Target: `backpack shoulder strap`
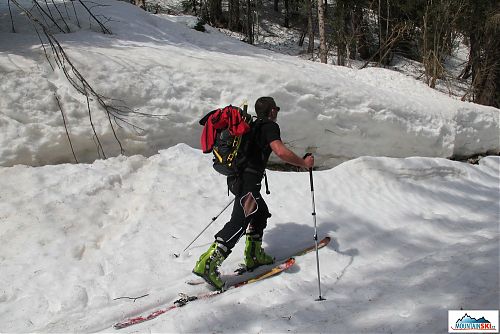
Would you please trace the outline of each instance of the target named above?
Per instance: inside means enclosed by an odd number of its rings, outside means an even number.
[[[253,122],[252,123],[252,132],[253,132],[252,136],[254,140],[258,134],[260,134],[261,129],[263,125],[271,121],[267,120],[259,119],[257,119]]]

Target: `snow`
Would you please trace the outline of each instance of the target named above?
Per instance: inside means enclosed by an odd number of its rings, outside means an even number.
[[[114,20],[108,23],[114,35],[103,35],[86,26],[76,33],[56,35],[83,74],[103,95],[124,100],[130,107],[169,117],[133,119],[146,130],[142,133],[119,129],[128,156],[120,155],[102,111],[94,113],[97,125],[111,159],[98,160],[86,113],[85,100],[72,89],[62,74],[50,68],[29,25],[17,25],[20,32],[13,37],[5,20],[0,23],[0,129],[0,304],[0,332],[114,332],[113,323],[169,305],[180,292],[192,294],[208,290],[207,286],[186,286],[195,262],[213,240],[213,236],[230,217],[228,208],[186,252],[181,252],[229,201],[224,178],[211,168],[211,157],[198,150],[199,118],[214,107],[239,102],[246,97],[251,105],[261,95],[273,95],[282,109],[278,119],[284,140],[299,154],[313,150],[324,170],[313,172],[319,237],[332,236],[331,244],[319,251],[322,291],[326,300],[319,303],[315,252],[298,257],[294,268],[278,276],[228,292],[210,300],[197,302],[120,332],[154,332],[431,333],[446,331],[448,309],[499,309],[500,157],[487,155],[476,166],[443,159],[448,156],[499,150],[498,109],[457,101],[397,73],[379,69],[357,70],[313,63],[245,45],[210,29],[208,34],[191,30],[192,17],[153,16],[125,3],[99,0],[112,6],[94,8]],[[268,171],[271,196],[264,195],[272,213],[264,239],[265,251],[278,257],[312,242],[313,228],[309,173]],[[61,100],[79,158],[87,164],[60,163],[72,161],[54,92]],[[222,266],[222,271],[232,271],[243,258],[242,240]]]
[[[128,120],[144,130],[135,131],[121,122],[117,132],[127,155],[139,154],[151,157],[160,150],[183,142],[198,148],[200,128],[197,121],[210,110],[230,104],[239,105],[246,99],[252,112],[255,100],[261,96],[274,96],[281,109],[281,124],[286,142],[298,151],[313,150],[318,164],[326,168],[355,157],[368,156],[407,157],[411,156],[450,157],[500,151],[498,109],[455,100],[401,73],[377,68],[359,70],[311,62],[247,45],[210,28],[206,34],[192,29],[194,17],[155,16],[126,3],[101,0],[108,7],[94,7],[95,11],[110,20],[107,24],[114,35],[105,35],[82,19],[82,29],[73,33],[56,35],[77,68],[98,92],[138,112],[164,116],[149,119],[131,113]],[[4,78],[0,84],[2,95],[0,102],[0,166],[12,166],[16,164],[41,165],[73,161],[55,93],[61,102],[78,160],[82,162],[93,162],[98,156],[89,121],[86,101],[68,82],[61,70],[53,71],[46,60],[37,36],[23,17],[16,17],[15,25],[21,32],[14,35],[10,32],[10,20],[3,20],[0,29],[0,70]],[[105,114],[93,102],[93,119],[108,157],[121,154]],[[0,8],[3,12],[7,11],[5,2]]]
[[[322,293],[327,300],[320,303],[313,300],[318,297],[315,253],[299,257],[293,269],[279,276],[232,291],[211,300],[198,302],[123,331],[182,332],[400,332],[439,332],[446,325],[447,309],[495,309],[498,305],[498,244],[500,161],[498,157],[484,157],[477,166],[435,158],[378,158],[364,157],[344,163],[333,169],[313,173],[319,236],[330,235],[333,239],[330,245],[320,251]],[[230,216],[229,209],[183,254],[183,249],[231,199],[225,196],[224,179],[212,169],[208,159],[198,150],[180,144],[147,158],[140,156],[111,158],[90,164],[1,168],[0,245],[1,262],[0,327],[3,332],[109,332],[116,321],[155,309],[175,300],[179,292],[194,293],[206,290],[205,286],[189,286],[185,284],[196,259],[210,244],[215,233]],[[267,252],[277,256],[285,254],[291,248],[312,243],[313,230],[308,173],[269,172],[271,195],[266,197],[272,213],[264,240]],[[240,242],[221,268],[229,272],[241,261],[244,243]],[[145,296],[135,301],[115,298]]]

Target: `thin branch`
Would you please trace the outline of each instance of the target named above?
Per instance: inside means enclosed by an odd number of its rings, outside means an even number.
[[[112,300],[125,299],[130,299],[134,301],[134,302],[138,299],[148,296],[150,295],[148,294],[143,295],[138,297],[130,297],[124,296],[126,297],[119,297]]]
[[[120,148],[120,154],[124,155],[124,150],[120,140],[118,138],[115,129],[111,120],[111,113],[109,112],[107,112],[108,120],[112,130],[113,134],[113,135],[118,143]]]
[[[66,33],[57,23],[50,14],[46,12],[36,0],[33,0],[33,2],[43,14],[49,18],[54,24],[62,33]],[[10,1],[12,1],[19,7],[21,8],[17,2],[18,1],[12,0]]]
[[[81,5],[86,9],[89,14],[97,23],[100,27],[103,33],[106,34],[111,34],[111,31],[104,26],[95,16],[91,11],[82,1],[83,0],[78,0]]]
[[[106,156],[101,143],[97,134],[92,118],[92,114],[90,106],[90,101],[89,96],[87,92],[85,92],[85,93],[87,104],[88,113],[91,126],[96,140],[98,144],[98,153],[100,157],[100,152],[102,152],[102,156],[106,159]]]
[[[55,8],[57,12],[58,12],[61,19],[64,23],[67,29],[68,34],[70,31],[71,33],[71,31],[67,23],[64,19],[61,12],[60,11],[54,1],[55,0],[51,0],[51,1]]]
[[[45,16],[38,6],[35,3],[32,8],[33,10],[33,8],[37,8],[37,9],[39,13],[39,14],[42,18],[45,23],[46,26],[50,26],[49,25],[47,21]],[[14,0],[10,0],[12,1]],[[31,13],[31,10],[30,11]]]
[[[67,15],[68,20],[71,20],[69,12],[67,7],[66,0],[63,0],[64,7]]]
[[[401,38],[406,30],[408,30],[408,26],[405,24],[400,24],[395,26],[390,35],[384,43],[364,64],[360,69],[364,69],[375,57],[375,56],[379,55],[379,62],[381,62],[388,54],[392,49],[393,45]],[[385,53],[382,55],[382,51]]]
[[[54,95],[58,105],[61,112],[62,117],[65,129],[72,153],[76,163],[78,163],[78,160],[75,153],[72,143],[69,133],[64,114],[60,101],[60,100],[55,92]]]
[[[53,15],[51,10],[48,4],[47,0],[44,0],[45,3],[48,11],[50,15],[51,18],[53,18]],[[36,2],[38,0],[32,0]]]
[[[8,0],[9,16],[10,14],[11,24],[11,32],[14,33],[16,32],[14,27],[14,23],[12,13],[10,4],[10,0]]]
[[[73,0],[71,2],[71,3],[73,7],[74,12],[76,20],[77,20],[77,25],[80,29],[81,28],[77,13],[76,14],[76,10],[75,5]]]

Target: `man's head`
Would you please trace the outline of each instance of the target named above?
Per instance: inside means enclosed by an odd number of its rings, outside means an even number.
[[[255,106],[255,110],[258,118],[261,119],[266,119],[268,118],[274,121],[276,120],[277,116],[277,114],[280,109],[276,104],[273,98],[271,97],[261,97],[256,101]]]

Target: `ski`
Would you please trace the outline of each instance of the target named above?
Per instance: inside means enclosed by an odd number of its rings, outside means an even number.
[[[225,274],[221,274],[221,278],[224,280],[234,280],[238,276],[240,276],[248,272],[244,265],[240,265],[240,267],[236,269],[233,273]],[[310,252],[314,251],[316,247],[314,243],[312,245],[298,251],[288,256],[281,258],[283,259],[276,260],[276,263],[280,263],[290,257],[294,257],[301,256]],[[197,278],[186,281],[186,284],[191,285],[197,285],[206,284],[205,280],[198,278]],[[330,236],[327,236],[318,242],[318,249],[322,248],[328,245],[331,240]],[[258,273],[267,268],[276,264],[270,264],[272,265],[267,265],[256,268],[253,272],[257,272]]]
[[[147,321],[151,320],[169,311],[182,307],[191,302],[197,300],[209,299],[230,290],[244,286],[276,275],[290,268],[295,262],[295,258],[289,258],[276,265],[269,270],[256,276],[247,279],[228,286],[226,289],[219,291],[214,291],[206,292],[192,296],[185,294],[179,294],[181,298],[177,299],[173,304],[167,307],[153,311],[153,312],[147,315],[130,318],[122,322],[116,323],[113,327],[118,330],[124,328]]]

